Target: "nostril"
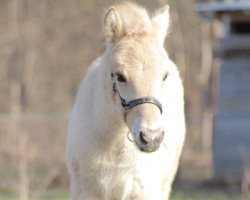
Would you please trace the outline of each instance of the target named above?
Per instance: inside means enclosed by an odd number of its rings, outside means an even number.
[[[148,142],[145,137],[144,133],[142,132],[140,132],[140,139],[143,144],[147,144]]]

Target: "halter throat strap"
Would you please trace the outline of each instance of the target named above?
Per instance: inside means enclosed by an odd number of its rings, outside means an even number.
[[[120,99],[121,105],[125,114],[126,113],[130,110],[128,109],[130,109],[138,105],[146,103],[152,104],[156,105],[159,109],[162,115],[163,110],[162,107],[162,105],[156,98],[152,97],[147,97],[137,98],[127,102],[120,94],[120,93],[116,86],[115,78],[113,73],[111,74],[112,82],[112,88],[114,92],[114,93],[118,94],[118,95]]]

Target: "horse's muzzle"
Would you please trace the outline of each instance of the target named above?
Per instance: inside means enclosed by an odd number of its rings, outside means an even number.
[[[158,150],[163,140],[164,136],[164,130],[161,128],[160,128],[156,130],[152,130],[144,128],[141,128],[140,132],[139,133],[139,138],[137,142],[137,144],[142,151],[147,152],[152,152]]]

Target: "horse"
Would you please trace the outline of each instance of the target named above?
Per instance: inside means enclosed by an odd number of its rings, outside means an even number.
[[[105,14],[103,26],[105,41],[105,49],[101,56],[94,60],[81,83],[71,115],[68,129],[67,148],[67,165],[70,178],[71,196],[73,200],[165,200],[169,198],[172,183],[176,173],[185,137],[185,126],[183,88],[181,79],[177,68],[164,49],[164,42],[169,26],[169,5],[164,6],[151,15],[142,7],[132,2],[124,2],[119,4],[111,6]]]

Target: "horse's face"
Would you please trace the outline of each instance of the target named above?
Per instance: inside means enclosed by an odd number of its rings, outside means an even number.
[[[151,97],[155,98],[161,102],[169,72],[167,65],[168,58],[163,46],[166,29],[162,30],[159,26],[164,18],[164,23],[167,23],[168,15],[168,7],[165,7],[157,16],[150,20],[143,18],[141,28],[136,31],[142,31],[137,34],[132,31],[137,30],[136,26],[129,30],[128,22],[124,23],[123,15],[113,8],[108,13],[105,19],[105,24],[106,36],[110,45],[109,46],[109,56],[111,68],[111,71],[114,75],[117,89],[122,97],[127,101],[144,97]],[[144,103],[131,108],[125,115],[125,121],[139,149],[148,152],[156,151],[160,146],[164,137],[164,130],[162,126],[162,114],[159,108],[154,104]],[[117,107],[122,112],[122,108],[120,102],[119,95],[115,94],[114,102]],[[159,34],[159,31],[163,31],[165,33]],[[131,34],[128,33],[132,30]]]
[[[161,97],[164,92],[164,87],[166,83],[169,73],[166,62],[168,60],[164,49],[156,43],[152,38],[147,37],[145,38],[141,38],[140,41],[130,38],[121,40],[114,49],[113,66],[112,72],[114,73],[116,85],[122,97],[128,101],[138,98],[145,97],[153,97],[157,99],[161,102],[162,101]],[[164,130],[162,127],[162,115],[159,108],[154,104],[145,103],[140,105],[136,106],[129,110],[125,116],[126,122],[139,148],[145,151],[154,151],[158,149],[164,137]],[[119,95],[116,99],[119,109],[121,109]]]

